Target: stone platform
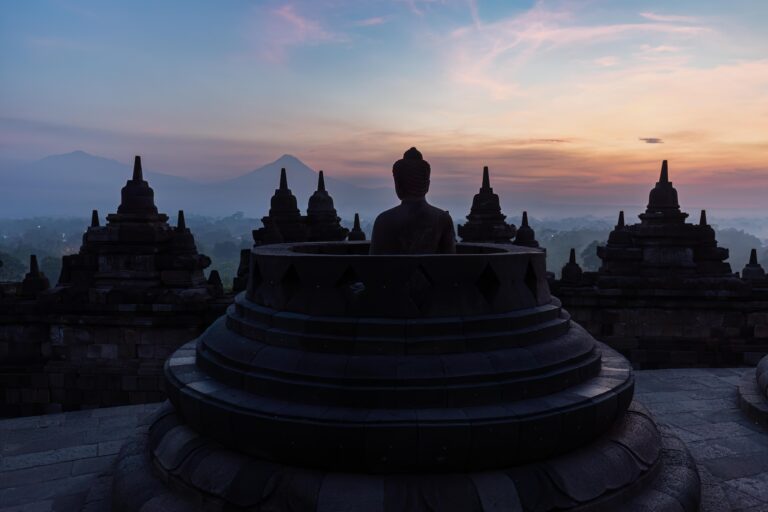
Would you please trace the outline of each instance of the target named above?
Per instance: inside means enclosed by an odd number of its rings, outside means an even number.
[[[662,434],[671,432],[683,441],[695,459],[702,479],[702,512],[734,511],[743,512],[768,511],[768,432],[752,422],[738,407],[737,386],[745,369],[733,369],[696,369],[636,371],[636,399],[651,411],[662,427]],[[122,445],[132,434],[141,417],[157,410],[159,403],[15,419],[0,421],[0,512],[42,511],[109,511],[106,500],[111,485],[110,465]]]
[[[739,395],[739,403],[742,410],[755,422],[768,429],[768,355],[762,359],[754,370],[751,369],[743,373],[738,389]]]

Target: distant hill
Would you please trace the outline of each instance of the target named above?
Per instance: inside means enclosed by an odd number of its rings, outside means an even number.
[[[50,156],[34,162],[0,161],[0,217],[20,217],[70,215],[87,216],[93,208],[98,209],[102,215],[116,210],[120,200],[120,190],[131,175],[131,165],[79,151]],[[289,186],[297,197],[302,211],[306,208],[307,200],[317,185],[317,173],[294,156],[284,155],[279,159],[236,178],[210,183],[202,183],[153,171],[150,162],[143,161],[144,174],[155,192],[156,203],[160,210],[173,216],[180,208],[192,214],[211,215],[228,215],[239,210],[255,218],[265,215],[269,207],[269,200],[278,184],[280,168],[285,167],[288,175]],[[397,202],[392,190],[359,187],[336,179],[326,174],[326,185],[342,217],[349,218],[357,211],[367,218]]]
[[[244,205],[238,206],[237,210],[256,215],[265,214],[269,206],[269,201],[279,183],[280,168],[286,168],[289,187],[298,199],[300,209],[305,210],[309,197],[317,188],[318,173],[292,155],[284,155],[275,161],[239,177],[219,182],[207,187],[209,200],[226,205],[231,204]],[[351,218],[356,211],[367,217],[379,212],[385,208],[393,206],[398,202],[393,189],[360,187],[336,179],[326,171],[325,176],[326,188],[334,200],[334,204],[342,217]],[[254,204],[263,205],[260,209],[253,209]]]

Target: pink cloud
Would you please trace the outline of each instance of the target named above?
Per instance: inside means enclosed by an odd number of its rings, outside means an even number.
[[[594,60],[595,64],[601,67],[611,67],[617,65],[619,61],[618,57],[612,56],[605,56]]]
[[[439,2],[442,0],[396,0],[405,4],[412,13],[418,16],[423,16],[425,13],[425,8],[429,6],[429,4],[434,4]]]
[[[624,40],[643,35],[662,35],[674,38],[688,38],[711,32],[710,28],[698,25],[660,22],[588,24],[579,24],[572,5],[557,9],[546,8],[544,3],[538,3],[527,11],[515,16],[480,26],[465,26],[453,31],[448,39],[448,59],[453,70],[452,75],[459,82],[481,86],[498,99],[506,99],[511,96],[511,91],[520,90],[516,79],[521,73],[523,67],[544,52],[576,46]],[[611,57],[603,57],[594,62],[599,65],[607,67],[615,64]],[[676,47],[662,45],[655,48],[657,53],[677,51]]]
[[[317,19],[302,14],[291,4],[286,4],[268,11],[259,10],[251,34],[258,55],[265,60],[273,62],[283,62],[292,48],[304,46],[313,46],[326,43],[337,43],[347,41],[347,36],[328,29]]]
[[[652,21],[662,22],[681,23],[694,23],[698,22],[698,19],[694,17],[677,15],[667,15],[659,14],[652,12],[641,12],[640,15],[642,17]]]

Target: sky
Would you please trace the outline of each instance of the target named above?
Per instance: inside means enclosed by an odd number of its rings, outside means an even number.
[[[409,146],[416,145],[433,166],[433,189],[439,194],[472,194],[479,185],[482,165],[490,165],[494,188],[552,204],[641,204],[658,176],[661,159],[669,159],[671,177],[689,204],[715,207],[764,209],[768,180],[768,6],[764,0],[568,1],[404,0],[218,1],[184,0],[114,2],[65,0],[27,0],[0,3],[0,159],[32,159],[79,149],[127,163],[137,153],[155,170],[199,180],[217,180],[242,174],[288,153],[338,178],[366,186],[390,186],[392,164]]]

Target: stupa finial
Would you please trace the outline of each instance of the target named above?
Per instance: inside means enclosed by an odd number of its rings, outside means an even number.
[[[749,261],[742,270],[741,275],[742,279],[749,281],[764,281],[766,277],[765,271],[758,261],[757,256],[757,250],[753,248],[750,252],[750,256]]]
[[[218,287],[222,287],[223,285],[220,275],[218,271],[214,269],[210,271],[207,283],[209,285]]]
[[[527,211],[523,211],[521,226],[517,230],[515,238],[513,243],[517,245],[532,247],[539,247],[539,245],[535,238],[535,232],[529,225],[528,216]]]
[[[285,168],[281,168],[280,181],[279,186],[279,190],[283,191],[287,191],[288,189],[286,170]]]
[[[683,223],[688,215],[680,211],[677,191],[669,180],[668,164],[668,160],[663,160],[660,176],[656,184],[649,194],[649,199],[646,212],[640,216],[643,224],[651,223],[660,224],[664,224],[671,223],[676,224]]]
[[[37,277],[40,273],[39,268],[37,257],[35,254],[31,254],[30,257],[30,268],[29,275],[33,277]]]
[[[177,230],[182,231],[186,229],[185,217],[183,209],[178,211],[177,226]]]
[[[138,155],[135,156],[133,171],[133,175],[132,180],[135,181],[143,181],[143,173],[141,161],[141,157]]]
[[[38,263],[37,256],[31,253],[30,258],[29,271],[25,276],[18,291],[22,297],[35,297],[41,292],[48,289],[50,286],[49,280],[45,276],[40,270]]]
[[[98,214],[98,210],[94,209],[92,212],[91,223],[91,227],[99,227],[100,223]]]
[[[347,239],[350,241],[362,241],[366,240],[366,236],[361,227],[359,214],[355,213],[352,231],[349,232]]]
[[[705,226],[708,224],[707,221],[707,216],[706,211],[707,210],[703,209],[701,211],[699,223],[700,226]]]
[[[668,161],[663,159],[662,166],[659,181],[661,183],[669,183],[668,166]]]
[[[321,169],[319,172],[318,179],[318,183],[317,190],[320,191],[326,191],[324,177],[324,173]]]
[[[581,284],[583,275],[583,271],[576,261],[576,257],[575,248],[570,248],[569,260],[563,267],[561,271],[561,280],[564,285],[577,286]]]
[[[625,227],[625,221],[624,212],[623,210],[619,212],[618,222],[617,224],[617,228],[621,228]]]
[[[488,166],[484,166],[483,171],[482,185],[481,190],[488,190],[491,188],[490,183],[489,174],[489,170]]]

